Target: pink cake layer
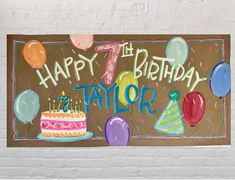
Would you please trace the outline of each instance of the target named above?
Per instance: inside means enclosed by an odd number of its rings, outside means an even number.
[[[82,121],[63,121],[53,120],[41,119],[40,125],[41,129],[54,130],[74,130],[83,129],[87,127],[86,120]]]
[[[85,120],[80,121],[82,120],[77,121],[73,120],[72,121],[60,120],[55,120],[41,119],[40,124],[42,135],[47,136],[81,136],[86,134],[87,125]]]
[[[67,111],[69,112],[63,112],[62,110],[58,112],[50,112],[48,111],[42,112],[41,117],[40,125],[41,131],[44,136],[81,136],[86,134],[87,127],[86,118],[86,114],[83,112],[73,112]]]

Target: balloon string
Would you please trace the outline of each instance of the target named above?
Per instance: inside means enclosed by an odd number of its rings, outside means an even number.
[[[193,130],[192,136],[194,137],[195,134],[197,130],[197,126],[195,124],[194,128],[194,132]]]
[[[223,113],[222,114],[222,116],[227,119],[227,114],[229,113],[226,112],[226,108],[224,110],[224,103],[227,108],[228,107],[226,102],[226,105],[225,102],[225,98],[222,98],[222,103],[220,103],[220,107],[218,111],[219,114]],[[226,126],[226,122],[224,125],[224,121],[222,121],[223,123],[224,128]],[[220,120],[220,121],[224,118],[219,118]],[[217,116],[219,117],[219,115]]]
[[[29,131],[33,124],[31,120],[29,124],[28,123],[27,134],[27,139],[29,139]]]
[[[134,143],[134,137],[133,139],[134,135],[134,126],[132,114],[133,113],[133,109],[131,105],[128,107],[130,107],[130,111],[128,112],[130,112],[130,116],[131,118],[130,119],[132,127],[132,139]]]

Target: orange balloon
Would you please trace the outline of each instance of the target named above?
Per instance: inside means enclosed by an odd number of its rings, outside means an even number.
[[[26,62],[33,68],[42,68],[43,66],[46,62],[46,51],[42,44],[38,41],[36,40],[32,40],[28,42],[27,42],[24,47],[23,50],[23,55]]]

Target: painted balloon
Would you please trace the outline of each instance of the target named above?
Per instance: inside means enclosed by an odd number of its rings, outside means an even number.
[[[231,89],[231,72],[230,65],[224,62],[219,62],[221,63],[216,64],[212,71],[210,78],[210,87],[212,91],[215,95],[219,97],[223,97],[229,94],[229,93]]]
[[[26,124],[30,122],[35,118],[38,113],[40,109],[40,105],[39,98],[38,94],[36,93],[32,90],[28,89],[20,93],[16,98],[14,102],[14,113],[18,119],[20,121],[25,124]]]
[[[170,39],[167,44],[165,54],[166,52],[166,57],[169,59],[173,59],[170,62],[171,65],[176,65],[180,64],[183,65],[187,59],[188,57],[188,53],[189,49],[187,43],[183,38],[179,37],[175,37],[171,39]]]
[[[26,62],[33,68],[43,68],[43,66],[46,62],[46,51],[44,47],[39,41],[35,40],[32,40],[28,42],[24,45],[23,51],[23,55]]]
[[[112,116],[106,121],[105,128],[105,135],[107,143],[112,146],[124,146],[128,144],[130,137],[130,132],[128,124],[126,120],[121,117],[117,116]]]
[[[75,47],[80,49],[85,50],[89,48],[93,45],[94,38],[93,35],[70,35],[70,38],[72,43]]]
[[[185,96],[184,101],[183,99],[182,111],[184,115],[185,120],[189,122],[192,127],[196,125],[202,118],[204,114],[206,105],[205,99],[201,93],[197,92],[191,92]]]
[[[124,105],[127,105],[128,103],[125,98],[125,91],[127,87],[127,86],[132,84],[136,86],[137,88],[138,86],[138,80],[134,78],[134,73],[130,71],[123,71],[125,72],[121,72],[118,76],[116,80],[117,85],[119,86],[119,90],[118,97],[119,101]],[[132,89],[130,89],[129,95],[131,100],[133,101],[136,97],[137,96],[135,91],[132,87]]]

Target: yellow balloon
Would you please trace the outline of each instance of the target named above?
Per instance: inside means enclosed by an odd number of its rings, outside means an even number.
[[[138,86],[138,80],[134,78],[134,73],[130,71],[123,71],[125,72],[121,72],[118,76],[115,82],[116,82],[119,87],[119,91],[118,96],[119,101],[124,105],[128,105],[128,103],[125,98],[125,90],[128,86],[132,84],[136,86],[137,88]],[[137,95],[136,96],[135,90],[131,88],[129,94],[131,100],[133,101]]]

